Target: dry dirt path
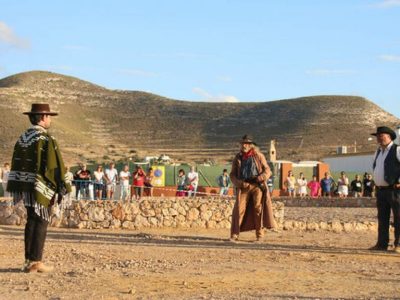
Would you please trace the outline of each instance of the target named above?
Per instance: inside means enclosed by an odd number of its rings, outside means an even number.
[[[242,234],[240,243],[227,242],[228,230],[167,230],[163,229],[142,231],[112,230],[102,230],[50,229],[45,250],[46,261],[55,266],[56,270],[49,274],[26,274],[19,270],[23,260],[23,227],[0,226],[0,299],[234,299],[377,299],[400,299],[400,256],[390,252],[385,253],[371,252],[364,249],[374,244],[376,232],[346,233],[285,231],[268,233],[263,243],[253,243],[254,233]]]

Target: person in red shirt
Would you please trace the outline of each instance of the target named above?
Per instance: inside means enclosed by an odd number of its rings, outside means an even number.
[[[134,195],[134,196],[136,200],[140,200],[141,196],[142,198],[144,188],[146,175],[144,171],[141,166],[136,166],[136,169],[132,176],[133,180],[133,187],[134,193],[131,194]]]
[[[320,183],[317,179],[317,178],[314,174],[312,181],[310,181],[307,185],[310,190],[310,194],[311,198],[315,198],[319,197],[321,188]]]

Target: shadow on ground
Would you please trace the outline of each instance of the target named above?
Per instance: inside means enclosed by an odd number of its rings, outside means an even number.
[[[205,248],[211,248],[265,251],[269,250],[287,252],[318,252],[327,254],[360,255],[370,255],[375,257],[378,255],[385,256],[397,254],[389,252],[384,252],[370,251],[366,249],[362,249],[338,247],[327,247],[308,244],[279,244],[275,242],[268,242],[268,235],[264,241],[256,243],[253,241],[246,240],[235,242],[229,241],[228,239],[212,237],[204,235],[202,236],[154,234],[145,233],[141,232],[137,233],[113,232],[83,232],[72,229],[68,230],[53,230],[49,229],[47,239],[54,242],[75,242],[93,244],[104,244],[149,246],[162,247]],[[0,226],[0,236],[18,239],[23,239],[24,229],[18,227]]]

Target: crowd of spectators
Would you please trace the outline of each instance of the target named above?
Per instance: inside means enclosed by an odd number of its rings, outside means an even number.
[[[74,195],[67,195],[65,202],[67,206],[74,198],[78,200],[82,199],[101,200],[121,200],[126,201],[139,200],[144,196],[153,196],[154,184],[154,173],[152,167],[146,171],[138,164],[132,174],[129,170],[129,165],[124,165],[120,172],[115,168],[115,164],[112,162],[103,170],[103,165],[98,165],[93,173],[88,169],[86,164],[81,164],[76,172],[72,173],[69,167],[66,167],[66,181],[75,187]],[[292,197],[309,197],[313,198],[324,197],[336,197],[345,198],[349,196],[354,197],[373,197],[375,190],[375,183],[371,174],[365,173],[362,179],[357,173],[351,182],[343,170],[336,182],[329,172],[325,173],[323,178],[319,181],[315,175],[309,181],[302,172],[297,178],[291,169],[283,183],[287,196]],[[192,197],[196,196],[199,184],[199,174],[192,165],[188,174],[181,168],[176,179],[177,186],[175,195],[178,197]],[[232,185],[227,169],[223,169],[222,174],[215,179],[218,186],[220,196],[227,196]],[[8,196],[6,189],[10,166],[8,162],[0,170],[0,181],[3,186],[4,196]],[[272,194],[273,188],[273,180],[268,181],[268,187]],[[117,194],[118,199],[114,199]]]
[[[337,196],[341,198],[345,198],[349,196],[356,197],[370,197],[374,196],[375,188],[375,184],[371,174],[367,173],[364,174],[363,180],[362,181],[360,175],[356,174],[354,179],[350,183],[349,179],[344,171],[340,172],[340,177],[335,181],[329,172],[325,173],[323,178],[319,181],[317,180],[317,176],[313,176],[312,180],[308,182],[303,173],[300,173],[298,179],[294,176],[292,171],[290,170],[285,180],[284,185],[286,189],[287,196],[292,197],[298,196],[302,197],[309,196],[313,198]]]
[[[152,168],[149,168],[146,173],[141,166],[137,165],[133,173],[129,172],[129,165],[124,165],[121,171],[119,171],[115,168],[115,164],[112,161],[107,168],[103,171],[103,166],[99,164],[93,173],[88,169],[86,164],[81,164],[78,170],[73,174],[67,166],[66,168],[66,178],[75,188],[75,198],[78,200],[82,199],[101,200],[114,200],[116,194],[118,194],[119,199],[124,201],[139,200],[144,196],[152,196],[154,187],[153,182],[154,177]],[[72,197],[68,194],[68,198]]]

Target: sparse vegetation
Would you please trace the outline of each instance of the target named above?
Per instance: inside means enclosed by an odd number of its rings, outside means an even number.
[[[217,162],[229,160],[237,150],[236,143],[244,133],[251,133],[264,152],[271,139],[276,139],[278,159],[315,159],[333,152],[340,145],[352,145],[356,139],[358,146],[364,151],[375,149],[374,143],[368,143],[367,139],[376,126],[382,124],[393,126],[400,123],[398,119],[364,98],[351,96],[318,96],[258,103],[207,103],[178,101],[143,92],[121,91],[109,90],[78,79],[53,73],[36,71],[18,74],[0,80],[0,116],[2,120],[0,124],[1,140],[0,154],[4,161],[10,159],[16,138],[29,126],[29,122],[22,112],[30,110],[31,102],[49,102],[53,110],[61,112],[58,117],[54,118],[52,131],[59,141],[67,163],[82,161],[117,160],[133,154],[140,157],[158,155],[165,153],[175,160],[193,162],[211,158]]]

